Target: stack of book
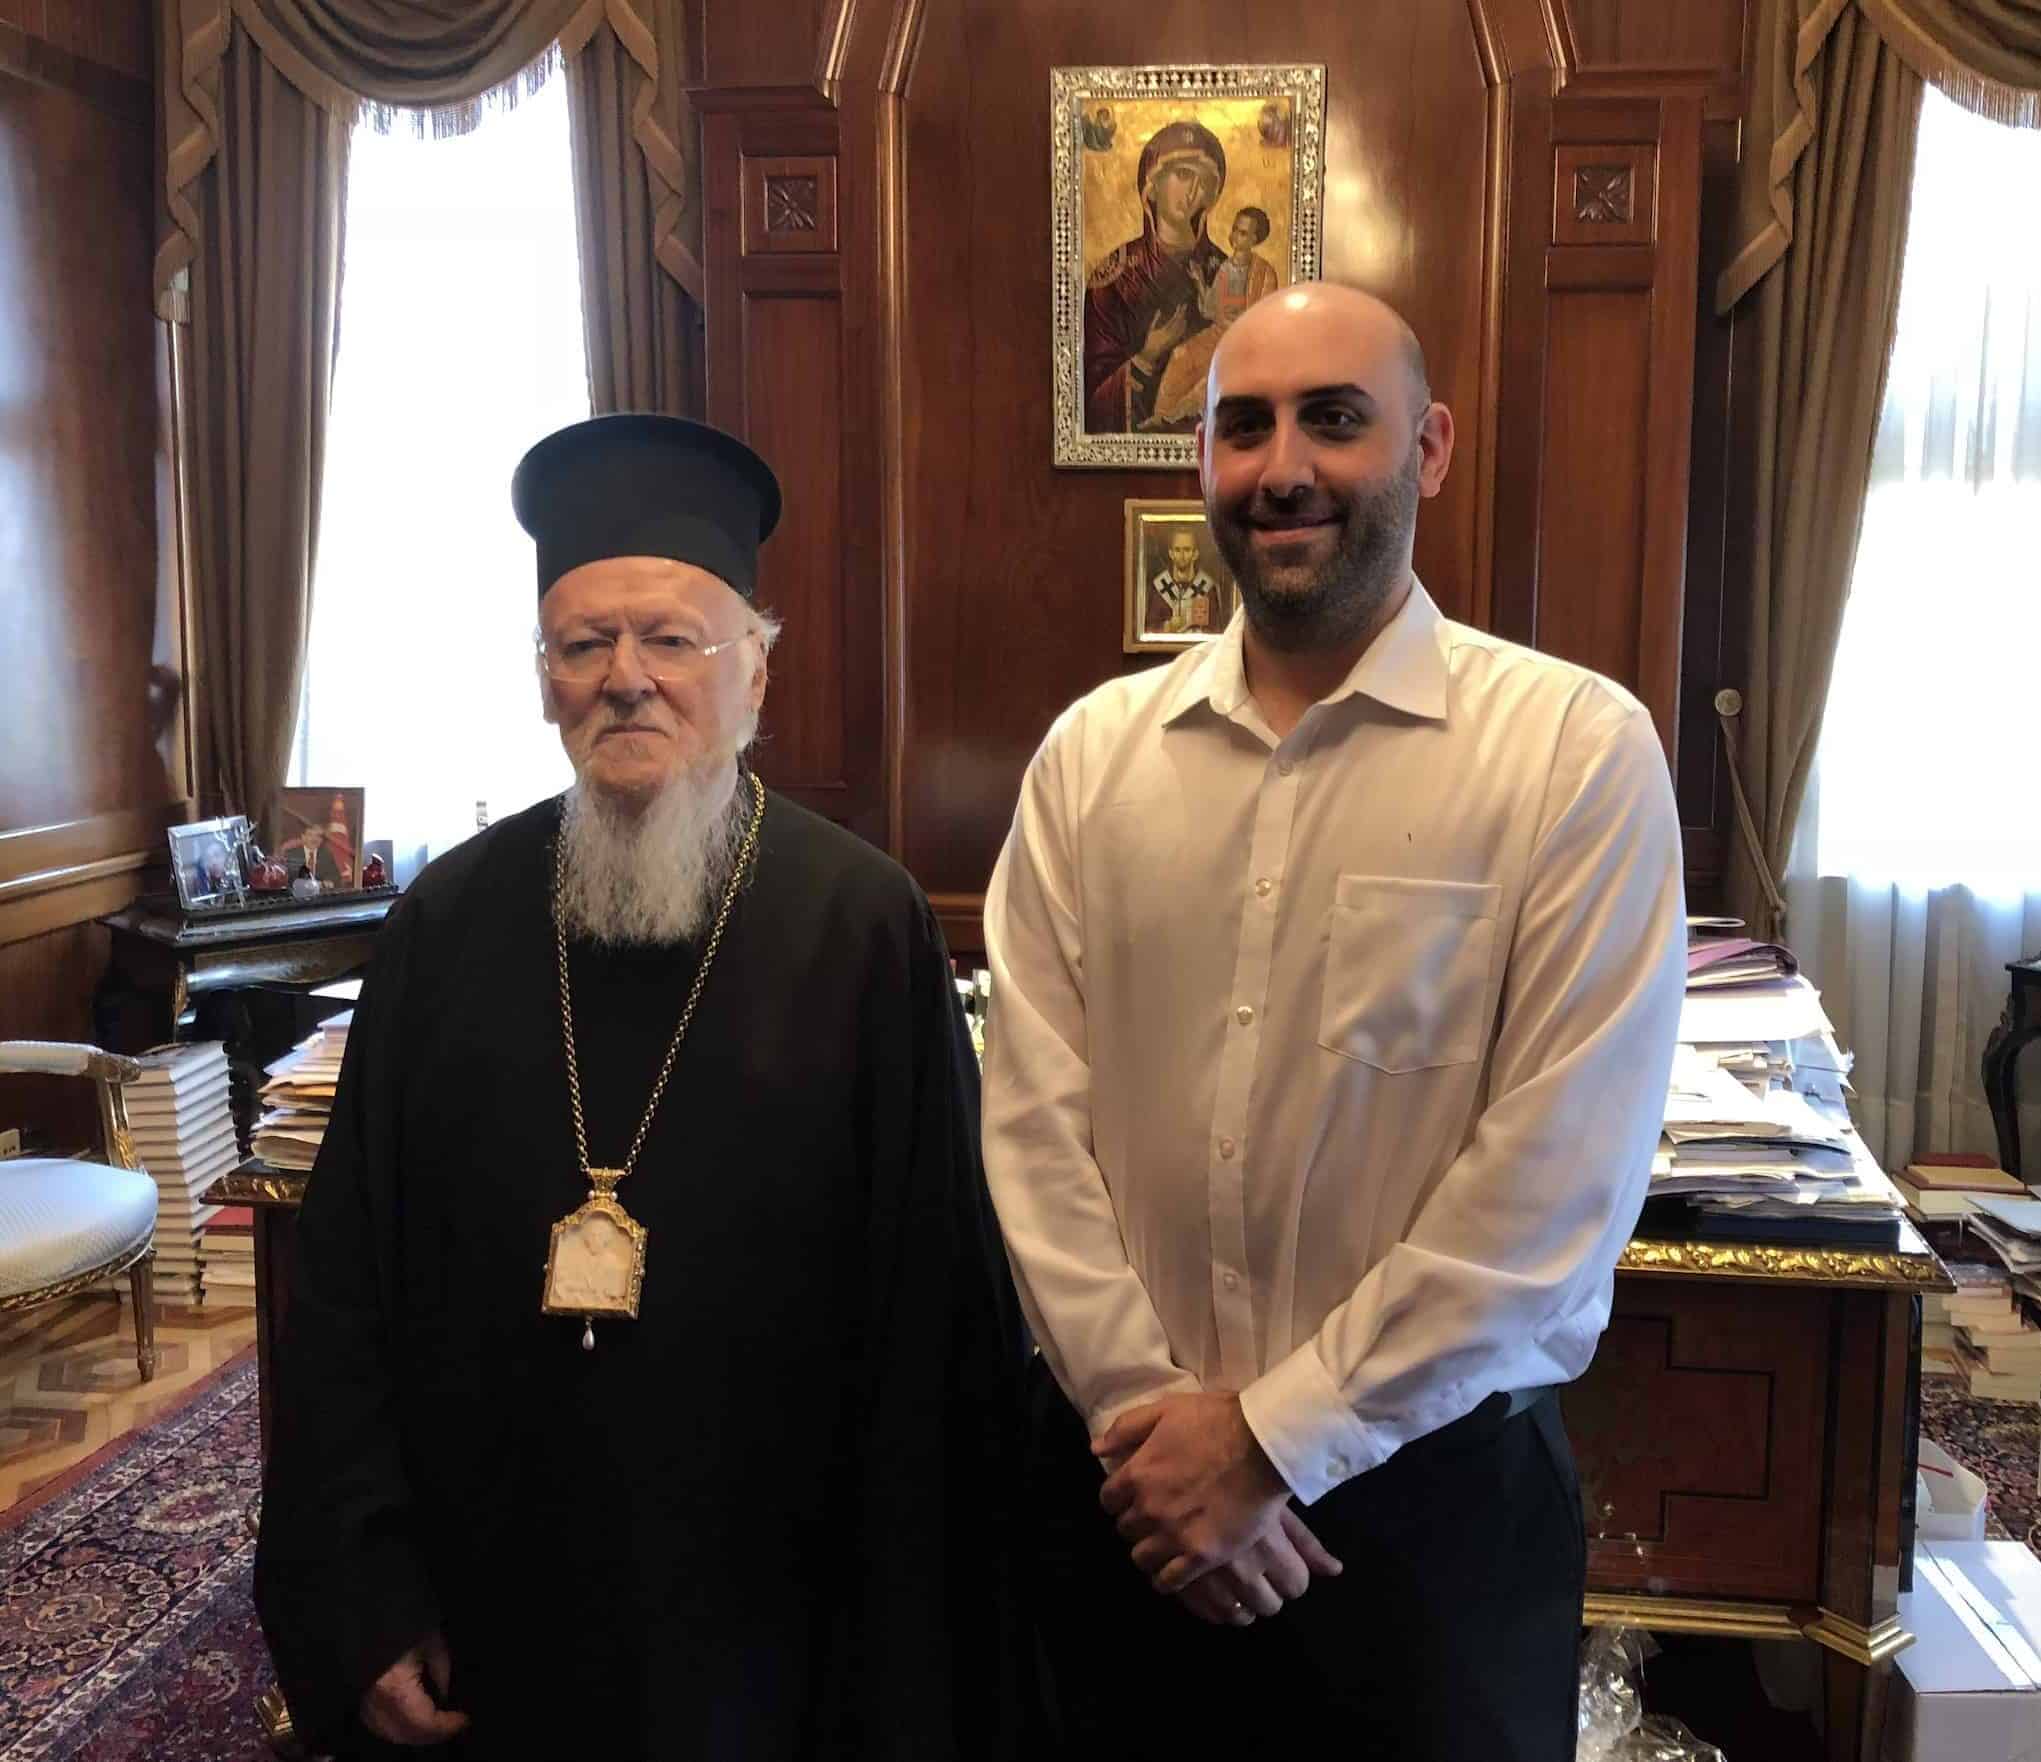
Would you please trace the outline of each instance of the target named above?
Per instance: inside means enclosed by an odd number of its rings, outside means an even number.
[[[329,1119],[352,1016],[351,1010],[331,1018],[290,1053],[265,1068],[267,1077],[262,1089],[263,1112],[255,1131],[253,1153],[276,1168],[308,1171],[313,1167]]]
[[[249,1206],[230,1206],[222,1207],[207,1227],[205,1242],[205,1283],[209,1304],[252,1305],[255,1300],[253,1212]]]
[[[203,1196],[217,1178],[235,1165],[238,1154],[229,1096],[229,1069],[222,1044],[211,1042],[167,1047],[141,1056],[142,1075],[125,1089],[125,1100],[136,1157],[158,1185],[154,1288],[163,1302],[197,1304],[204,1297],[205,1230],[219,1208],[205,1203]]]
[[[2021,1316],[2009,1273],[1996,1263],[1950,1259],[1944,1265],[1957,1289],[1952,1295],[1930,1293],[1923,1297],[1923,1371],[1929,1374],[1963,1375],[1957,1352],[1959,1328],[1987,1334],[2006,1334],[2019,1324]]]
[[[1951,1346],[1956,1368],[1972,1398],[2019,1403],[2041,1402],[2041,1330],[2027,1321],[2013,1278],[1990,1268],[1954,1263],[1949,1268],[1959,1287],[1956,1294],[1943,1300],[1941,1313],[1953,1331]],[[1929,1367],[1924,1325],[1924,1369]]]
[[[2027,1190],[2018,1179],[1997,1166],[1994,1157],[1981,1155],[1919,1153],[1893,1181],[1913,1216],[1920,1222],[1933,1223],[1976,1216],[1975,1198],[1980,1195],[2026,1198]]]

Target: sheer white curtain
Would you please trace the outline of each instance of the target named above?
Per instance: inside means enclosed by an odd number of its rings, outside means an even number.
[[[1814,775],[1786,883],[1794,941],[1857,1058],[1858,1123],[1888,1167],[1921,1150],[1995,1150],[1978,1071],[1983,1045],[2007,997],[2005,963],[2041,951],[2041,635],[2041,232],[2033,208],[2041,182],[2041,132],[2015,130],[1972,115],[1931,89],[1925,94],[1897,334],[1862,533]],[[2030,1179],[2041,1179],[2041,1070],[2027,1069],[2022,1129]]]
[[[292,782],[365,788],[365,837],[396,843],[399,879],[408,880],[420,846],[437,853],[473,831],[478,800],[494,819],[564,787],[571,776],[554,731],[541,721],[531,655],[536,589],[531,545],[512,515],[508,483],[521,451],[546,432],[589,414],[564,79],[556,78],[513,109],[489,115],[473,134],[444,140],[358,129],[351,146],[340,328],[307,670]]]

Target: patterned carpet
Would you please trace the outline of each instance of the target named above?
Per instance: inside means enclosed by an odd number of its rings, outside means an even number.
[[[2041,1409],[2033,1405],[1970,1400],[1958,1379],[1936,1376],[1922,1377],[1922,1429],[1960,1463],[1985,1479],[1990,1489],[1989,1535],[2020,1540],[2041,1554],[2041,1535],[2035,1527],[2041,1518],[2041,1497],[2037,1497],[2037,1473],[2041,1473]]]
[[[183,1407],[62,1477],[0,1518],[0,1762],[261,1762],[266,1757],[253,1706],[271,1675],[250,1602],[253,1543],[247,1516],[259,1486],[255,1364],[251,1352],[227,1366]]]

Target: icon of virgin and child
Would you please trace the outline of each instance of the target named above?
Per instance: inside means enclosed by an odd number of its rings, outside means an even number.
[[[1195,120],[1178,120],[1158,129],[1141,151],[1135,174],[1145,218],[1142,234],[1119,245],[1089,270],[1084,322],[1085,429],[1092,433],[1190,433],[1201,413],[1206,373],[1220,334],[1240,313],[1278,287],[1276,266],[1256,250],[1271,234],[1270,216],[1260,207],[1242,206],[1232,216],[1223,250],[1206,229],[1228,181],[1226,154],[1217,136]]]

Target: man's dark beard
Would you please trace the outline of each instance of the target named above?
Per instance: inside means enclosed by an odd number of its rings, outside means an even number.
[[[1421,449],[1413,442],[1400,469],[1387,480],[1341,500],[1327,495],[1329,506],[1315,511],[1305,496],[1285,504],[1259,492],[1235,510],[1210,508],[1208,520],[1217,545],[1233,571],[1248,616],[1260,637],[1273,649],[1294,653],[1339,645],[1366,632],[1403,579],[1420,496]],[[1261,552],[1252,535],[1258,523],[1316,511],[1331,512],[1343,519],[1334,553],[1311,578],[1275,589],[1263,577]]]

